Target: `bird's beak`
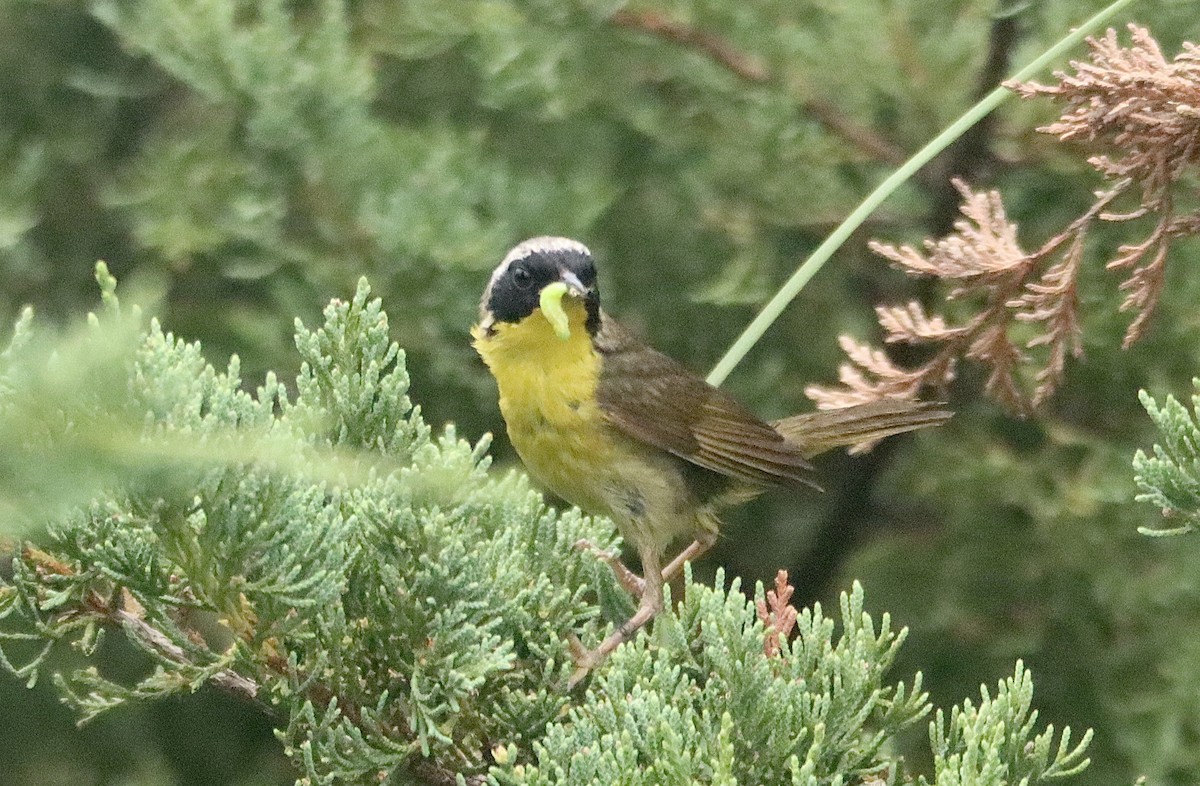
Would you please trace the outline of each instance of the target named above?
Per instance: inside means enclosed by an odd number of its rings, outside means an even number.
[[[543,315],[551,325],[559,339],[566,341],[570,336],[569,319],[562,305],[563,296],[583,297],[588,290],[571,271],[561,270],[559,280],[547,285],[541,290],[539,301],[540,308]]]
[[[567,294],[576,297],[583,297],[589,289],[583,285],[575,274],[567,270],[561,270],[559,280],[563,283],[567,285]]]

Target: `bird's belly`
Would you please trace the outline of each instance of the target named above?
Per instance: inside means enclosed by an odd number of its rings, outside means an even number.
[[[605,432],[600,413],[590,405],[563,401],[554,406],[539,406],[537,402],[526,402],[518,407],[502,396],[501,406],[510,439],[531,475],[555,494],[589,512],[611,516],[604,488],[612,483],[613,445]]]
[[[512,443],[534,479],[565,500],[587,512],[611,517],[627,540],[662,550],[677,536],[693,533],[698,527],[696,504],[677,466],[679,460],[663,452],[643,446],[617,433],[605,420],[595,402],[524,400],[519,407],[502,395],[501,407]]]

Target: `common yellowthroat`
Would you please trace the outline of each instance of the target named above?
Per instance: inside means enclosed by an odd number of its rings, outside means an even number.
[[[514,247],[494,271],[482,297],[480,322],[472,330],[474,346],[497,381],[500,407],[512,443],[533,477],[548,489],[587,512],[610,517],[641,558],[644,581],[616,565],[625,585],[642,596],[635,614],[591,652],[572,642],[577,668],[573,684],[657,614],[663,606],[663,584],[715,544],[721,509],[750,500],[770,485],[815,487],[808,459],[832,447],[857,444],[944,422],[952,414],[934,404],[891,400],[794,416],[770,424],[758,418],[730,395],[714,387],[676,361],[646,345],[601,310],[595,265],[589,249],[574,239],[537,236]],[[683,535],[696,540],[664,567],[663,562],[668,545]]]

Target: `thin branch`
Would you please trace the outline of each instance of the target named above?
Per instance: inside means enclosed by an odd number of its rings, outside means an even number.
[[[773,76],[767,67],[760,59],[739,50],[730,43],[717,35],[669,18],[657,11],[634,11],[623,8],[609,17],[610,22],[619,27],[646,33],[666,41],[698,51],[743,80],[755,84],[768,84]],[[907,157],[905,152],[867,127],[857,123],[831,102],[818,98],[811,98],[803,101],[801,106],[829,131],[872,159],[895,165],[902,163]]]
[[[655,11],[634,11],[623,9],[616,12],[609,18],[612,23],[620,27],[645,32],[668,41],[701,51],[711,59],[746,81],[763,84],[769,80],[769,74],[765,66],[757,59],[738,50],[728,42],[716,35],[668,18],[663,14]]]
[[[160,631],[150,625],[144,620],[121,608],[109,609],[106,616],[144,644],[153,649],[166,658],[180,665],[194,665],[183,650]],[[256,700],[260,687],[257,682],[230,669],[222,669],[211,676],[209,681],[218,689],[252,700]]]
[[[849,144],[872,159],[892,165],[899,165],[909,157],[906,151],[876,133],[871,129],[854,121],[834,104],[821,98],[809,98],[803,102],[803,108],[813,116],[819,123]]]

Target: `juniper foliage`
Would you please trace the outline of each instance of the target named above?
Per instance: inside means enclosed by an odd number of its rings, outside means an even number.
[[[332,301],[319,329],[296,324],[296,346],[303,360],[293,393],[272,374],[251,394],[240,378],[236,357],[219,373],[189,344],[117,302],[114,279],[99,265],[104,306],[80,335],[58,340],[52,357],[24,316],[3,359],[0,422],[6,453],[64,484],[85,465],[110,465],[48,519],[46,537],[20,546],[0,590],[0,663],[31,684],[48,671],[82,724],[125,703],[191,693],[207,683],[258,703],[278,721],[280,739],[302,783],[685,784],[844,783],[878,774],[905,775],[891,742],[930,711],[918,674],[909,685],[886,676],[906,633],[865,613],[860,585],[840,598],[840,626],[817,605],[795,616],[795,638],[769,634],[737,582],[710,588],[688,581],[682,602],[598,671],[581,693],[564,689],[572,669],[565,636],[600,637],[620,610],[613,576],[601,562],[572,546],[581,537],[611,549],[616,536],[609,522],[549,509],[520,473],[489,475],[485,447],[430,428],[410,401],[403,353],[388,337],[387,317],[363,280],[350,301]],[[1004,761],[956,783],[1037,782],[1078,771],[1083,745],[1048,754],[1053,728],[1036,735],[1027,673],[1018,674],[976,710],[969,702],[932,722],[935,776],[1005,750]],[[68,671],[47,658],[56,648],[73,647],[90,660],[110,635],[122,636],[146,654],[147,670],[139,679],[121,681],[91,665]],[[44,490],[4,482],[6,521],[47,509]]]
[[[111,308],[94,320],[75,359],[73,405],[37,422],[61,427],[47,439],[100,464],[120,456],[124,464],[94,497],[50,522],[47,550],[25,547],[4,590],[9,637],[44,640],[48,647],[23,663],[6,657],[8,667],[33,682],[51,642],[70,642],[90,655],[108,628],[121,630],[154,661],[155,670],[134,685],[120,685],[87,668],[58,678],[65,696],[85,721],[125,700],[193,691],[205,681],[284,709],[286,744],[301,770],[320,783],[398,767],[414,757],[471,771],[493,737],[518,741],[538,732],[568,700],[556,687],[570,670],[561,634],[596,624],[598,609],[582,600],[586,588],[608,578],[569,547],[583,536],[611,546],[612,527],[574,513],[553,514],[519,474],[488,478],[484,441],[472,447],[448,428],[435,436],[409,401],[402,353],[388,340],[386,316],[363,282],[351,302],[332,302],[321,329],[297,328],[296,344],[304,360],[294,399],[272,375],[253,395],[243,391],[235,357],[223,374],[204,362],[197,345],[174,337],[152,321],[108,380],[86,389],[96,367],[85,360],[123,322],[108,279],[102,276]],[[18,386],[6,399],[6,439],[29,430],[31,392]],[[22,459],[47,465],[40,442],[29,445]]]
[[[873,184],[1015,66],[1041,50],[1108,0],[1050,3],[890,0],[717,0],[278,3],[159,0],[0,1],[0,318],[11,321],[29,301],[39,309],[33,343],[94,299],[88,266],[103,256],[126,281],[146,283],[165,294],[156,310],[177,333],[200,339],[219,373],[234,350],[250,390],[273,368],[290,391],[301,357],[293,348],[292,315],[320,324],[319,306],[365,273],[385,302],[429,422],[455,421],[464,436],[502,429],[487,373],[471,360],[464,334],[488,270],[521,237],[548,232],[580,236],[597,252],[606,304],[658,346],[700,372],[714,361],[768,293]],[[874,616],[886,608],[915,631],[897,655],[897,674],[924,671],[934,705],[947,707],[1024,659],[1038,675],[1040,709],[1056,725],[1097,726],[1089,778],[1113,786],[1147,775],[1152,783],[1190,785],[1200,780],[1197,576],[1194,538],[1164,544],[1136,536],[1131,523],[1151,523],[1157,512],[1133,507],[1129,454],[1155,441],[1136,389],[1183,390],[1200,365],[1194,318],[1200,279],[1174,266],[1150,329],[1133,352],[1117,353],[1129,316],[1114,313],[1113,274],[1081,267],[1083,355],[1037,421],[1012,422],[969,395],[950,426],[866,460],[823,467],[824,496],[768,495],[731,518],[715,558],[748,581],[790,566],[805,604],[861,578]],[[70,445],[18,429],[30,450],[0,451],[3,516],[29,534],[107,489],[134,484],[171,497],[176,470],[235,453],[333,484],[379,462],[336,451],[315,463],[281,431],[282,451],[261,432],[243,440],[178,438],[146,467],[140,419]],[[83,783],[104,767],[157,786],[181,768],[227,760],[232,723],[178,722],[192,708],[231,709],[212,697],[126,709],[73,734],[46,688],[34,695],[5,679],[0,704],[27,709],[0,744],[0,768],[19,784],[42,783],[49,767]],[[846,247],[728,384],[762,416],[781,417],[804,407],[803,386],[832,376],[838,333],[872,339],[872,305],[926,298],[859,248]],[[1057,118],[1048,101],[1010,102],[955,158],[977,190],[998,189],[1027,243],[1054,236],[1089,208],[1100,182],[1077,148],[1032,132]],[[874,217],[866,235],[914,245],[947,231],[955,212],[949,163],[937,163]],[[39,401],[69,412],[86,370],[88,387],[109,392],[98,345],[72,353],[70,335],[24,356],[60,355],[63,386],[43,374]],[[1194,2],[1137,3],[1137,17],[1170,56],[1198,34]],[[1089,233],[1089,259],[1136,239],[1129,225],[1099,221]],[[109,679],[128,656],[110,637],[95,662]],[[950,304],[947,320],[968,318],[968,303]],[[151,724],[197,730],[168,739]],[[1172,254],[1196,255],[1196,241],[1177,241]],[[309,434],[314,446],[337,432],[331,425]],[[966,369],[960,391],[983,388]],[[495,459],[512,460],[498,432]]]
[[[1143,390],[1139,398],[1162,435],[1163,441],[1155,444],[1150,454],[1138,449],[1133,460],[1136,482],[1140,490],[1137,499],[1159,506],[1164,518],[1177,520],[1179,524],[1165,528],[1139,528],[1143,534],[1159,536],[1186,534],[1195,530],[1200,511],[1200,408],[1200,395],[1193,395],[1190,409],[1169,394],[1161,404]],[[1200,390],[1200,378],[1192,382]]]

